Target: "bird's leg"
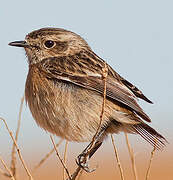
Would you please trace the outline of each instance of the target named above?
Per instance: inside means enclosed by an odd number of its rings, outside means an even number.
[[[88,162],[89,160],[93,155],[99,148],[101,145],[102,144],[105,130],[105,127],[104,129],[102,128],[94,140],[95,141],[93,141],[85,148],[81,154],[77,157],[76,162],[78,165],[80,167],[86,171],[87,172],[92,172],[96,169],[89,169],[89,165]]]
[[[97,150],[100,146],[101,146],[102,142],[98,142],[98,141],[94,144],[93,148],[90,149],[90,146],[91,142],[84,151],[78,156],[76,161],[78,165],[79,166],[87,172],[92,172],[96,169],[89,169],[89,165],[88,162],[89,160],[92,156]]]

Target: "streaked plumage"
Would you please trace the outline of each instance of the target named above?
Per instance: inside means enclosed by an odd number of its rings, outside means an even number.
[[[15,42],[10,43],[10,45],[24,47],[28,58],[29,66],[29,70],[27,78],[25,92],[26,100],[28,103],[32,114],[38,125],[50,132],[68,140],[81,142],[86,141],[90,141],[95,133],[99,123],[103,99],[104,83],[102,79],[102,75],[105,61],[95,54],[85,41],[78,35],[72,32],[63,29],[53,28],[45,28],[29,33],[23,43]],[[156,147],[161,148],[165,143],[166,139],[143,121],[144,120],[150,122],[151,120],[137,103],[137,98],[142,99],[149,103],[152,103],[139,89],[123,78],[108,65],[108,74],[106,82],[106,103],[104,117],[102,124],[104,131],[102,138],[103,139],[110,133],[117,133],[121,131],[140,134],[147,141],[154,145],[157,139]],[[51,48],[46,47],[46,43]]]

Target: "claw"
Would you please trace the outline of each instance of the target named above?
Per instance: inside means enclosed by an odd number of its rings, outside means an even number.
[[[79,167],[79,169],[81,168],[87,172],[92,172],[96,170],[96,168],[94,169],[90,169],[89,167],[89,163],[88,165],[89,160],[101,145],[103,141],[101,138],[105,129],[103,129],[98,133],[98,137],[88,145],[78,157],[77,156],[76,162]]]
[[[89,158],[87,154],[83,153],[84,154],[80,154],[77,158],[76,161],[77,165],[87,172],[91,173],[92,172],[96,170],[97,169],[90,169],[89,167],[89,163],[88,165]]]

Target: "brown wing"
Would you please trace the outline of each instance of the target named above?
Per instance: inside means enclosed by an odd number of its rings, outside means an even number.
[[[118,78],[128,89],[129,87],[129,91],[130,89],[135,95],[135,96],[144,100],[149,103],[154,103],[146,97],[142,92],[143,91],[141,91],[135,86],[128,81],[122,77],[117,73],[109,66],[109,70],[111,73],[113,77]]]
[[[109,77],[106,82],[106,96],[111,99],[121,104],[121,103],[126,106],[130,109],[134,111],[140,116],[144,119],[149,122],[151,121],[150,119],[143,111],[137,103],[133,95],[133,94],[130,93],[125,86],[123,86],[119,83],[117,83],[113,82]],[[104,88],[104,83],[102,79],[97,77],[89,76],[85,77],[81,76],[71,76],[71,75],[63,79],[65,79],[65,80],[75,84],[79,86],[85,87],[85,88],[93,90],[98,92],[101,94],[103,94]]]
[[[103,94],[104,88],[104,83],[102,79],[102,69],[105,63],[101,61],[93,62],[86,63],[86,59],[81,58],[81,56],[76,56],[74,57],[55,57],[43,60],[41,65],[41,69],[42,71],[46,71],[47,78],[59,80],[69,82],[81,87],[83,87],[91,90],[96,91],[101,94]],[[150,119],[143,111],[137,103],[135,98],[138,97],[142,98],[140,97],[138,93],[131,89],[134,89],[129,86],[126,86],[128,85],[123,83],[126,81],[122,81],[121,77],[117,74],[113,73],[111,68],[109,66],[108,71],[108,75],[106,83],[106,95],[110,100],[114,101],[119,104],[126,107],[131,110],[135,112],[145,120],[149,122],[151,121]],[[93,66],[95,67],[91,67],[91,65]],[[93,61],[93,56],[92,59]]]

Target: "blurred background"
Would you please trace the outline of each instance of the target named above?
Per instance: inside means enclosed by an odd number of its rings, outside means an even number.
[[[147,97],[153,101],[153,106],[142,101],[139,102],[147,114],[151,117],[152,121],[150,125],[166,137],[169,143],[163,151],[156,152],[151,166],[150,179],[155,180],[173,180],[173,130],[173,111],[172,107],[173,95],[173,20],[173,1],[169,0],[147,0],[143,1],[135,0],[125,0],[121,1],[113,0],[106,1],[94,0],[89,0],[85,1],[77,0],[70,1],[64,0],[52,0],[46,1],[36,0],[25,1],[19,0],[13,1],[7,0],[1,2],[0,20],[1,24],[0,35],[0,80],[1,84],[0,93],[0,116],[6,119],[10,129],[15,133],[21,99],[23,95],[28,68],[27,60],[23,49],[8,46],[9,42],[17,40],[24,40],[26,34],[34,30],[44,27],[58,27],[67,29],[75,32],[82,36],[89,44],[96,54],[108,62],[118,73],[141,89]],[[25,102],[24,104],[22,115],[21,129],[19,135],[19,146],[29,169],[32,169],[52,147],[48,133],[38,127],[32,117]],[[98,166],[96,171],[92,173],[83,175],[82,179],[120,179],[119,172],[110,138],[109,137],[98,151],[91,162],[92,167]],[[138,175],[139,180],[144,179],[149,160],[152,147],[141,138],[135,135],[130,135],[129,139],[134,151]],[[37,170],[34,174],[34,179],[62,179],[62,167],[54,153],[50,159]],[[124,171],[125,179],[133,179],[132,171],[128,152],[123,134],[119,134],[114,136],[119,155]],[[10,164],[12,142],[2,121],[0,124],[0,154],[9,167]],[[87,144],[85,143],[69,143],[68,147],[67,162],[68,169],[72,172],[76,166],[75,162],[75,158]],[[19,160],[17,166],[20,179],[26,178],[26,175]],[[63,155],[64,149],[64,142],[59,148],[60,154]],[[0,179],[6,179],[0,174]],[[56,142],[60,141],[57,137]],[[0,168],[3,169],[1,163]]]

